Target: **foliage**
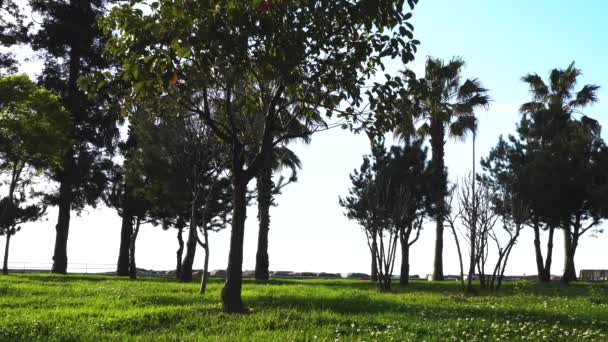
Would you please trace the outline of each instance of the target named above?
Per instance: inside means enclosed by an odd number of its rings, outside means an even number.
[[[71,118],[69,136],[73,143],[72,148],[64,155],[61,167],[51,168],[49,173],[54,180],[63,184],[65,190],[69,181],[69,191],[62,195],[60,191],[48,195],[48,202],[54,205],[69,201],[72,209],[79,211],[87,205],[95,206],[107,183],[112,163],[110,159],[114,152],[115,142],[119,135],[116,123],[119,119],[116,108],[102,97],[88,97],[77,85],[78,78],[87,74],[104,70],[110,67],[108,61],[101,56],[106,40],[103,36],[97,24],[97,17],[102,14],[111,1],[97,0],[82,2],[68,2],[60,0],[29,0],[32,12],[41,18],[40,29],[31,35],[31,47],[44,59],[44,68],[38,80],[40,84],[57,93]]]
[[[68,138],[69,118],[56,95],[45,89],[37,87],[26,75],[15,75],[0,78],[0,154],[1,166],[3,170],[13,167],[14,163],[26,163],[30,166],[42,169],[49,167],[58,167],[61,163],[62,154],[70,142]]]
[[[346,210],[345,214],[349,219],[356,220],[365,232],[372,257],[377,264],[380,283],[383,290],[389,290],[396,253],[397,242],[402,241],[402,252],[407,253],[409,246],[417,241],[425,217],[428,211],[426,153],[421,140],[412,141],[408,140],[404,147],[394,146],[387,152],[382,142],[372,142],[372,154],[363,158],[363,163],[359,171],[355,170],[350,176],[353,185],[350,189],[347,197],[339,199],[339,203]],[[407,260],[406,254],[403,259]]]
[[[0,3],[0,47],[10,47],[27,41],[27,34],[29,26],[24,23],[25,16],[23,12],[23,8],[19,7],[19,2],[12,0],[2,0]],[[11,52],[6,52],[2,51],[0,54],[0,77],[12,73],[16,72],[17,62]]]
[[[605,214],[606,178],[604,169],[608,159],[608,149],[600,135],[600,127],[597,121],[582,113],[583,108],[597,101],[596,93],[599,87],[594,85],[586,85],[576,92],[577,79],[582,73],[572,63],[565,69],[553,69],[550,73],[548,84],[537,74],[527,74],[522,80],[530,86],[532,101],[521,105],[522,117],[517,129],[517,136],[509,136],[508,140],[500,139],[498,144],[481,164],[495,175],[493,183],[503,188],[502,192],[513,198],[524,211],[509,219],[533,226],[537,235],[540,222],[548,226],[552,238],[552,228],[561,227],[565,233],[566,261],[564,279],[573,280],[576,276],[574,269],[574,255],[580,236],[593,229],[600,223]],[[537,257],[541,274],[542,257],[537,246]]]

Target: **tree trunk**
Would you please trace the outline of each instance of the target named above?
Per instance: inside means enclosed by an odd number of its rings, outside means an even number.
[[[540,235],[540,227],[538,223],[534,223],[533,229],[534,231],[534,242],[536,261],[538,276],[538,280],[542,282],[549,281],[545,278],[544,263],[541,246]]]
[[[409,267],[410,269],[409,262],[409,234],[403,234],[406,235],[400,239],[402,256],[400,275],[400,285],[409,285]]]
[[[71,185],[67,179],[63,179],[60,185],[58,209],[58,218],[56,226],[56,236],[52,267],[51,271],[52,273],[67,274],[67,243],[70,223],[71,207]],[[65,174],[63,178],[67,178]]]
[[[200,294],[204,294],[206,290],[206,286],[208,281],[208,277],[209,271],[208,273],[209,251],[209,246],[208,233],[206,229],[203,231],[204,243],[203,247],[205,254],[203,272],[201,281],[201,285],[199,291]]]
[[[470,254],[469,267],[467,285],[467,293],[473,293],[474,289],[472,283],[473,278],[475,273],[476,255],[476,228],[472,226],[470,229],[471,249]],[[483,284],[483,280],[480,279],[480,283]]]
[[[574,245],[573,236],[569,224],[566,224],[563,229],[564,233],[564,272],[562,278],[562,282],[567,283],[572,281],[576,281],[576,274],[574,262]]]
[[[371,272],[371,276],[370,278],[372,282],[376,282],[380,279],[378,279],[378,275],[377,250],[377,232],[374,232],[372,240],[372,252],[371,250],[372,255]]]
[[[176,253],[177,257],[176,270],[176,277],[177,279],[181,279],[182,269],[182,259],[184,247],[184,242],[182,237],[183,231],[183,227],[179,227],[177,237],[178,242],[179,246],[177,251]]]
[[[436,208],[435,207],[436,225],[436,234],[434,260],[434,265],[432,279],[436,281],[440,281],[444,280],[443,267],[443,236],[444,226],[443,224],[445,212],[445,198],[447,186],[447,176],[445,170],[444,160],[445,130],[443,122],[437,119],[432,119],[430,129],[431,133],[432,165],[432,173],[434,189],[432,191]]]
[[[130,243],[131,237],[133,233],[133,215],[130,209],[128,204],[125,203],[123,210],[121,230],[121,237],[119,251],[119,255],[117,265],[117,270],[116,272],[117,276],[129,276],[129,259]]]
[[[227,313],[243,313],[244,309],[241,296],[244,233],[247,205],[246,199],[248,178],[243,174],[240,157],[242,149],[235,148],[233,168],[233,213],[231,234],[229,256],[225,282],[221,295],[223,303],[223,311]]]
[[[191,217],[190,230],[188,233],[188,240],[186,243],[186,256],[184,256],[184,260],[182,263],[182,273],[180,279],[183,282],[192,282],[192,265],[194,265],[194,257],[196,253],[196,241],[197,229],[196,225],[193,226],[193,222],[195,224],[195,219]]]
[[[270,222],[270,216],[269,212],[272,201],[272,189],[273,185],[272,180],[272,152],[271,150],[265,158],[264,164],[257,179],[258,205],[259,232],[258,237],[258,243],[256,256],[255,279],[258,280],[265,281],[269,279],[269,267],[268,244],[268,238]]]
[[[547,245],[547,253],[543,275],[544,279],[543,281],[547,282],[551,280],[551,271],[552,259],[553,239],[554,235],[555,227],[549,227],[549,235]]]
[[[129,275],[130,279],[136,279],[137,273],[135,257],[135,253],[136,241],[140,227],[141,220],[139,216],[136,219],[136,224],[134,229],[130,238],[130,242],[129,265]]]
[[[6,240],[4,256],[3,265],[3,273],[4,275],[8,275],[8,260],[9,248],[10,240],[12,235],[9,230],[6,235]]]
[[[61,170],[58,210],[58,218],[56,226],[56,238],[51,273],[67,274],[67,243],[69,231],[70,220],[72,201],[72,184],[75,180],[75,171],[78,170],[74,156],[75,149],[70,148],[63,158],[63,170]],[[78,35],[73,35],[75,39],[69,42],[70,51],[69,58],[69,71],[67,84],[66,108],[69,112],[74,122],[79,122],[79,118],[83,116],[80,105],[80,91],[77,84],[78,79],[81,75],[81,42],[77,40]],[[79,11],[84,11],[84,7],[90,8],[90,4],[83,2],[74,0],[70,0],[70,5],[76,7]],[[70,131],[70,137],[75,138],[74,133]]]

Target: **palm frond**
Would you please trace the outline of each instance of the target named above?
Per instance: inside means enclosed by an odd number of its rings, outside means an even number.
[[[545,98],[549,93],[549,89],[542,79],[538,74],[527,74],[526,76],[522,77],[522,81],[526,83],[530,86],[530,91],[533,95],[535,99],[539,100]]]
[[[472,115],[468,115],[464,116],[459,116],[455,121],[450,124],[448,132],[450,137],[455,140],[459,140],[461,141],[465,139],[467,134],[470,132],[475,134],[477,130],[477,121],[478,121],[476,117]]]
[[[289,169],[291,173],[290,179],[296,179],[297,171],[302,168],[302,163],[298,156],[290,149],[285,146],[276,146],[273,151],[273,168],[275,171],[279,171],[283,169]]]
[[[425,137],[430,136],[430,125],[427,123],[429,122],[426,122],[420,126],[416,131],[416,134],[420,137],[424,138]]]
[[[524,104],[519,108],[520,113],[531,114],[533,114],[539,112],[544,109],[545,109],[545,107],[544,103],[540,102],[533,101]]]
[[[593,133],[594,135],[599,136],[601,132],[601,126],[598,121],[589,117],[585,115],[584,114],[581,118],[581,125],[587,130]]]
[[[596,103],[598,100],[597,95],[597,91],[600,87],[596,85],[585,85],[576,95],[575,99],[569,102],[569,106],[573,108],[576,107],[583,107],[589,104]]]

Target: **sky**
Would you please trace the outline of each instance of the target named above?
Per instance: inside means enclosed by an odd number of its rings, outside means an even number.
[[[411,21],[415,28],[414,35],[421,43],[415,61],[407,66],[422,75],[425,58],[430,56],[448,59],[453,56],[462,56],[467,63],[464,77],[477,77],[489,90],[493,101],[489,110],[478,113],[480,124],[476,147],[478,156],[486,156],[500,136],[512,133],[519,118],[518,107],[530,99],[527,87],[519,79],[527,73],[537,73],[545,78],[553,67],[566,68],[573,60],[583,72],[579,85],[593,83],[601,86],[599,104],[586,109],[585,113],[597,119],[604,127],[608,127],[608,55],[606,10],[608,3],[602,1],[524,0],[504,1],[470,0],[462,1],[440,0],[420,0]],[[367,137],[336,129],[314,135],[310,145],[292,145],[303,164],[298,183],[289,185],[277,199],[278,206],[271,208],[271,226],[269,238],[270,270],[330,272],[369,272],[371,259],[364,234],[355,222],[347,221],[337,197],[346,195],[349,187],[349,173],[360,165],[364,154],[369,153]],[[86,209],[80,216],[72,215],[68,247],[69,271],[113,270],[117,259],[120,235],[120,219],[114,210],[102,207]],[[26,225],[11,241],[10,266],[17,268],[25,266],[51,267],[55,234],[56,210],[51,208],[46,221]],[[174,269],[177,249],[176,230],[163,231],[160,227],[146,226],[141,227],[137,242],[136,255],[138,267],[159,270]],[[595,237],[585,236],[580,243],[575,260],[578,269],[591,268],[608,268],[608,232]],[[410,273],[424,276],[433,271],[434,222],[426,222],[419,241],[410,250]],[[535,274],[535,267],[532,231],[527,228],[514,248],[506,274]],[[452,181],[466,175],[472,169],[471,138],[461,142],[449,142],[446,146],[446,163]],[[246,223],[243,270],[254,270],[257,238],[257,209],[250,206]],[[228,257],[229,229],[210,235],[210,269],[225,269]],[[445,231],[444,271],[447,275],[459,273],[458,258],[452,236]],[[563,239],[559,230],[555,237],[552,274],[561,274],[563,267]],[[22,71],[35,75],[40,69],[40,62],[33,59],[23,64]],[[196,255],[194,268],[202,268],[203,254],[200,248]],[[396,72],[405,66],[392,61],[388,66],[388,72]],[[20,49],[20,58],[30,57],[27,50]],[[398,255],[396,271],[400,262]]]

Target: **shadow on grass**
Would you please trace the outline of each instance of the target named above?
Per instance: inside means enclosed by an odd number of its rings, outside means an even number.
[[[519,321],[534,322],[545,321],[548,325],[559,321],[561,326],[576,327],[592,327],[589,317],[573,317],[567,313],[558,313],[539,311],[523,307],[510,307],[506,308],[496,307],[489,303],[485,304],[473,303],[469,306],[458,303],[458,299],[451,298],[447,296],[444,301],[437,303],[400,303],[395,300],[395,294],[388,293],[384,295],[372,297],[361,295],[346,297],[318,297],[307,295],[301,295],[259,296],[248,299],[247,304],[261,311],[268,309],[284,309],[301,311],[305,314],[316,311],[328,311],[336,313],[341,316],[348,315],[363,316],[389,314],[394,314],[404,321],[424,319],[433,320],[452,320],[468,318],[473,321],[477,321],[483,319],[491,321],[503,321],[510,320],[514,322]],[[463,301],[467,301],[465,296]]]

